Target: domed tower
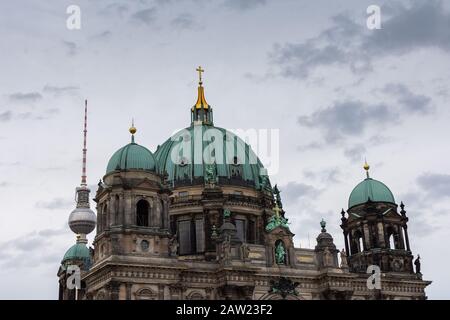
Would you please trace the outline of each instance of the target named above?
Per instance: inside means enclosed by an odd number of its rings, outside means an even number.
[[[180,245],[179,254],[185,256],[199,256],[209,260],[217,259],[216,244],[212,236],[214,230],[218,231],[224,222],[224,214],[227,209],[230,213],[228,221],[236,226],[238,236],[243,243],[264,244],[267,234],[264,228],[270,217],[274,215],[274,205],[273,194],[266,170],[250,146],[234,133],[214,125],[212,107],[206,100],[201,74],[204,70],[199,66],[199,82],[196,102],[191,109],[191,125],[175,134],[157,148],[155,155],[158,165],[159,174],[167,176],[168,183],[173,193],[171,197],[170,212],[171,230],[173,234],[177,234]]]
[[[131,135],[131,142],[118,150],[113,154],[108,162],[105,175],[99,185],[95,199],[97,203],[98,221],[97,234],[94,242],[95,246],[94,267],[104,261],[122,255],[132,257],[137,257],[145,255],[158,256],[169,256],[168,248],[170,239],[168,211],[168,203],[170,192],[166,187],[163,177],[157,173],[157,162],[152,152],[145,147],[135,142],[136,129],[133,123],[129,131]]]
[[[67,250],[62,260],[58,275],[60,279],[60,299],[74,299],[78,298],[78,290],[83,289],[78,287],[73,290],[67,289],[67,277],[71,275],[66,272],[70,266],[78,266],[83,273],[90,269],[92,262],[90,250],[86,245],[88,242],[86,236],[94,230],[96,225],[96,218],[95,214],[90,208],[89,198],[90,190],[87,186],[86,167],[87,143],[87,99],[85,105],[84,134],[82,172],[81,183],[80,187],[76,187],[76,207],[69,215],[68,223],[71,230],[78,236],[75,244]]]
[[[341,226],[344,232],[345,248],[350,271],[365,273],[369,265],[378,265],[382,272],[405,273],[414,274],[412,263],[413,258],[410,248],[407,229],[408,219],[402,202],[400,212],[390,189],[383,183],[374,179],[369,176],[369,166],[366,162],[364,166],[367,177],[354,188],[350,195],[348,205],[348,217],[345,216],[344,210],[342,210],[342,222]]]

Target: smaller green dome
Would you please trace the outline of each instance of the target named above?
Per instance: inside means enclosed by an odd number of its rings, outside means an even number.
[[[132,142],[116,151],[110,159],[108,163],[106,173],[109,173],[118,170],[123,170],[136,169],[154,171],[156,170],[156,161],[151,151],[141,145],[137,144],[132,141]]]
[[[357,205],[365,203],[370,200],[374,202],[387,202],[395,204],[395,200],[393,195],[389,188],[383,183],[377,180],[370,178],[366,178],[355,187],[351,193],[349,198],[348,207],[350,208]]]
[[[84,260],[88,262],[90,261],[90,252],[88,247],[83,243],[77,243],[68,249],[63,258],[62,263],[63,263],[69,260]]]

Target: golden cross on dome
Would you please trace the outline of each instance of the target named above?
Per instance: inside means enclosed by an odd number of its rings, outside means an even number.
[[[200,65],[196,70],[199,74],[199,83],[202,84],[202,72],[204,72],[204,68],[203,70]]]

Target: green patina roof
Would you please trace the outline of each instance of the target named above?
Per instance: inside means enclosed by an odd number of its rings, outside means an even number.
[[[357,205],[365,203],[369,200],[376,202],[387,202],[395,204],[395,200],[393,194],[387,186],[381,182],[370,178],[366,178],[355,187],[351,193],[349,199],[348,207],[350,208]]]
[[[115,152],[108,162],[106,173],[109,173],[116,170],[124,170],[133,169],[150,170],[152,171],[156,169],[156,161],[154,156],[151,151],[144,147],[132,142]]]
[[[90,261],[90,255],[89,248],[83,243],[77,243],[68,249],[63,258],[62,263],[69,260],[83,260]]]
[[[261,187],[261,175],[267,175],[261,162],[248,144],[247,144],[240,138],[225,129],[205,124],[197,124],[189,127],[178,132],[170,138],[156,150],[155,155],[158,165],[158,172],[162,174],[167,171],[169,181],[183,180],[186,181],[205,176],[205,159],[210,162],[211,157],[215,157],[216,175],[223,178],[232,178],[232,170],[238,168],[233,163],[234,156],[238,157],[242,180],[249,182],[257,188]],[[220,144],[221,148],[215,148],[215,154],[212,154],[212,143],[209,137],[215,137],[215,133],[219,133],[222,140]],[[201,137],[207,137],[207,139],[197,139],[197,134]],[[187,160],[183,165],[179,164],[182,159]],[[189,151],[186,151],[186,145],[190,145]],[[174,155],[175,163],[172,159],[172,155]],[[192,161],[197,158],[201,161]]]

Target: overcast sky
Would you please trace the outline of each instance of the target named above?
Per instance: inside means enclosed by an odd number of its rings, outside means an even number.
[[[404,201],[409,219],[409,233],[413,255],[421,254],[424,278],[434,282],[426,291],[430,299],[450,298],[449,250],[447,241],[450,218],[449,118],[450,72],[450,6],[445,1],[394,1],[336,0],[332,1],[266,0],[76,1],[1,1],[0,6],[0,190],[0,298],[56,299],[58,291],[56,272],[64,253],[76,240],[67,225],[67,218],[74,205],[74,189],[80,182],[83,100],[89,99],[88,181],[93,186],[104,175],[108,159],[114,151],[130,141],[128,130],[132,116],[138,129],[136,141],[153,151],[176,130],[190,125],[190,108],[196,100],[197,65],[203,65],[206,99],[214,108],[215,125],[231,129],[280,129],[280,169],[270,180],[279,186],[297,246],[313,247],[323,217],[338,247],[343,248],[343,236],[339,227],[341,208],[346,208],[351,189],[366,176],[362,168],[365,156],[371,165],[371,176],[388,184],[398,202]],[[71,3],[81,7],[81,30],[66,29],[66,9]],[[382,30],[370,30],[366,27],[367,7],[372,4],[380,5]]]

